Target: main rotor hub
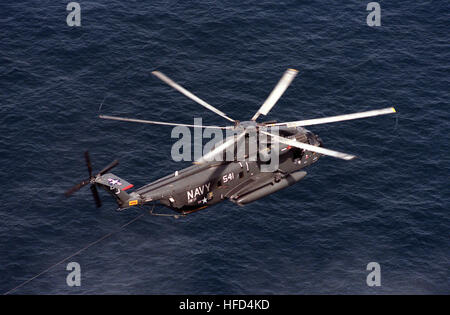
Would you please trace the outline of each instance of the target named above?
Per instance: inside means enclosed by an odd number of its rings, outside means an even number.
[[[250,130],[254,129],[256,130],[258,124],[254,121],[242,121],[237,124],[235,128],[238,129],[250,129]]]

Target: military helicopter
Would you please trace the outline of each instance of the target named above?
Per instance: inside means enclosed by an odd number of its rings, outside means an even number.
[[[180,215],[186,215],[213,205],[225,200],[229,200],[237,205],[242,206],[283,189],[303,179],[307,174],[303,169],[316,162],[323,155],[351,161],[356,156],[324,148],[321,138],[303,127],[396,113],[393,107],[356,113],[320,118],[287,122],[256,122],[260,115],[266,116],[287,89],[299,71],[288,68],[260,108],[249,121],[234,120],[221,111],[196,96],[157,70],[151,73],[173,88],[199,104],[234,124],[227,126],[213,126],[193,125],[102,115],[98,118],[120,121],[173,126],[184,126],[196,128],[208,128],[231,129],[235,132],[233,136],[226,138],[191,166],[175,172],[130,192],[134,188],[132,184],[109,172],[114,167],[118,165],[117,159],[94,175],[88,151],[85,156],[89,177],[67,191],[64,195],[69,196],[84,186],[89,184],[97,207],[101,207],[101,201],[96,187],[102,187],[114,197],[119,207],[118,210],[123,210],[133,206],[152,206],[151,213],[157,215],[168,215],[161,213],[153,213],[154,205],[160,205],[173,210]],[[276,150],[279,160],[277,168],[270,172],[262,171],[262,166],[268,162],[245,154],[241,159],[224,160],[215,158],[223,155],[224,151],[235,147],[239,142],[248,145],[250,132],[264,135],[268,138],[266,151]],[[271,132],[277,128],[277,133]]]

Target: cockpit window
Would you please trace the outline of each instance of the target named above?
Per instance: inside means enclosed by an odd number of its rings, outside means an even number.
[[[284,129],[280,129],[279,131],[279,135],[283,137],[286,137],[294,135],[296,132],[296,130]]]

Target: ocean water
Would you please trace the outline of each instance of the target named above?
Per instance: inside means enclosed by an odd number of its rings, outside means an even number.
[[[81,27],[68,27],[66,21],[68,1],[16,1],[0,4],[0,168],[1,179],[0,242],[0,291],[6,292],[142,213],[138,207],[119,213],[113,200],[102,193],[103,207],[96,210],[88,188],[66,199],[63,191],[87,176],[82,151],[89,150],[96,171],[117,158],[121,163],[112,171],[138,187],[191,164],[171,161],[171,128],[101,120],[96,117],[102,100],[102,114],[193,124],[193,117],[202,117],[205,124],[227,124],[225,120],[179,94],[151,75],[151,71],[158,69],[234,119],[247,120],[253,116],[287,67],[298,69],[300,73],[266,119],[284,121],[321,117],[394,106],[399,114],[308,128],[321,136],[326,147],[356,155],[360,158],[346,162],[326,156],[307,170],[307,178],[293,186],[241,208],[228,201],[178,220],[147,215],[112,236],[69,259],[81,265],[81,287],[66,286],[66,261],[13,292],[23,294],[450,294],[449,146],[450,138],[449,91],[449,4],[445,1],[381,1],[381,27],[369,27],[366,23],[368,1],[189,1],[81,1]],[[381,267],[381,287],[369,287],[366,282],[368,262],[378,262]]]

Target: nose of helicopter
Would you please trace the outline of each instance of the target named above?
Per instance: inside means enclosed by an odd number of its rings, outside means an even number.
[[[316,146],[322,147],[323,146],[323,142],[321,138],[318,135],[314,134],[313,133],[308,131],[307,136],[309,144]]]
[[[318,140],[319,146],[319,147],[323,147],[323,142],[321,138],[317,135],[315,135],[317,142]]]

